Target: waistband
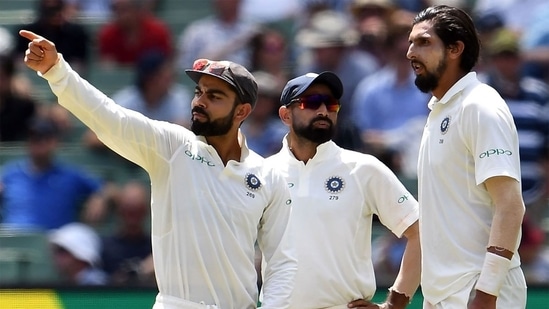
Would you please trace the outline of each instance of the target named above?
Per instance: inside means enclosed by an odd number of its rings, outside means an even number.
[[[206,305],[203,303],[197,303],[193,302],[183,299],[171,296],[164,295],[158,294],[154,305],[152,309],[218,309],[217,305]]]

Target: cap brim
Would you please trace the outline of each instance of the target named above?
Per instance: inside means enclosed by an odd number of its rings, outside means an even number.
[[[237,89],[236,85],[230,80],[222,76],[206,72],[195,70],[185,70],[185,73],[197,84],[202,76],[204,75],[208,75],[217,78],[226,82],[234,88]]]

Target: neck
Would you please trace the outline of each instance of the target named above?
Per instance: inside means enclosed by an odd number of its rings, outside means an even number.
[[[289,136],[288,145],[290,150],[298,160],[304,162],[305,164],[312,158],[316,155],[318,144],[292,134]]]
[[[239,162],[241,158],[241,147],[238,141],[238,133],[230,132],[225,135],[219,136],[212,136],[206,137],[206,141],[214,148],[221,159],[225,166],[229,160],[234,160]]]
[[[439,101],[447,92],[447,91],[469,72],[464,72],[460,70],[456,70],[452,72],[454,73],[448,73],[439,80],[439,84],[436,89],[435,88],[432,92],[433,96],[435,96]]]

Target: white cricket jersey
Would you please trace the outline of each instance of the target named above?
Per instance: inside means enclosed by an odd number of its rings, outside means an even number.
[[[298,254],[298,270],[290,308],[303,309],[324,308],[341,305],[360,298],[371,299],[375,292],[376,286],[371,255],[371,235],[373,214],[377,214],[383,224],[399,237],[412,224],[419,218],[419,212],[417,202],[390,169],[373,156],[343,149],[331,141],[322,144],[317,147],[317,153],[306,164],[296,159],[289,149],[287,140],[284,138],[282,150],[266,160],[280,168],[288,183],[293,201],[292,222]]]
[[[474,276],[480,273],[488,244],[493,214],[493,205],[483,182],[492,176],[508,176],[520,181],[520,166],[517,133],[512,116],[505,102],[494,89],[478,80],[475,73],[471,72],[458,81],[443,97],[440,101],[433,97],[429,103],[430,113],[423,133],[418,164],[418,175],[419,187],[418,198],[420,205],[420,232],[422,252],[422,291],[426,299],[434,305],[464,287]],[[515,253],[510,267],[520,266],[519,256]]]
[[[241,162],[229,161],[225,166],[213,147],[207,144],[205,139],[178,125],[149,119],[139,113],[123,108],[78,76],[63,59],[62,60],[44,75],[60,103],[91,128],[106,145],[124,157],[143,167],[149,174],[151,179],[152,239],[155,273],[160,295],[213,305],[221,309],[240,309],[255,308],[258,295],[254,262],[254,244],[256,240],[265,256],[267,264],[264,292],[263,308],[287,308],[293,284],[297,263],[287,224],[291,213],[291,199],[286,183],[280,174],[266,165],[264,159],[247,148],[243,135],[239,140],[242,146]]]

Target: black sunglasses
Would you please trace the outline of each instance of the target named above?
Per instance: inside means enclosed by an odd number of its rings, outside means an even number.
[[[340,102],[336,99],[330,95],[318,94],[311,95],[305,96],[291,100],[288,106],[295,103],[299,103],[299,108],[303,110],[304,109],[310,109],[315,110],[319,108],[324,103],[329,112],[338,112],[340,108]]]

